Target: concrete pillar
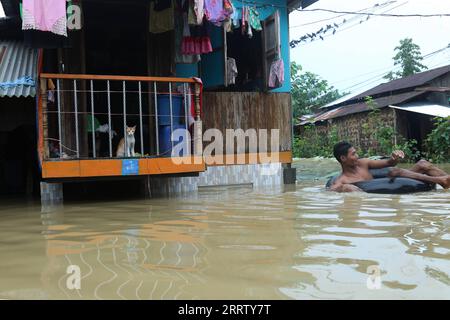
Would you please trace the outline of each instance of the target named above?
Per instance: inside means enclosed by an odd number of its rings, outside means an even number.
[[[288,164],[283,164],[283,180],[285,185],[290,184],[295,184],[296,182],[296,168],[292,168],[290,163]]]
[[[56,183],[40,182],[41,198],[41,203],[55,203],[62,202],[63,200],[63,183]]]

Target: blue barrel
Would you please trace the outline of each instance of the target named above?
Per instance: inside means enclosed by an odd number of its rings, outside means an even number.
[[[170,94],[159,94],[157,97],[157,103],[158,125],[161,126],[170,125]],[[184,111],[183,110],[183,96],[176,94],[172,94],[172,117],[174,125],[181,124],[183,120]]]
[[[171,131],[170,125],[159,126],[159,151],[161,156],[166,156],[170,157],[172,152]],[[180,143],[183,143],[184,145],[182,152],[173,156],[184,156],[188,154],[186,154],[187,148],[187,144],[191,142],[188,139],[188,134],[186,131],[185,125],[181,125],[173,125],[173,129],[174,131],[178,129],[183,129],[182,135],[177,138],[173,143],[174,147]]]

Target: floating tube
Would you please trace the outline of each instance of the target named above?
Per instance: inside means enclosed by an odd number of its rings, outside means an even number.
[[[398,177],[394,179],[387,176],[391,168],[385,168],[383,169],[373,169],[369,170],[374,179],[366,181],[362,181],[354,183],[353,184],[362,190],[368,193],[389,194],[402,194],[431,191],[435,189],[435,185],[417,180],[408,178]],[[325,188],[330,188],[338,176],[333,176],[328,181]]]

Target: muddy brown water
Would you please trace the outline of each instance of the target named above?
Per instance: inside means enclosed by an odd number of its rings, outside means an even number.
[[[206,188],[194,194],[160,199],[100,202],[73,202],[58,206],[42,207],[34,202],[3,198],[0,210],[0,298],[7,299],[450,299],[450,192],[440,189],[432,192],[410,195],[340,194],[325,192],[323,177],[337,170],[336,162],[329,160],[302,160],[296,162],[300,179],[296,186],[276,189],[254,189],[250,187]],[[80,290],[74,289],[76,273],[67,273],[69,265],[80,270]]]

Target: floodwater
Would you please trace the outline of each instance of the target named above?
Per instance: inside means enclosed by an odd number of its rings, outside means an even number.
[[[440,189],[433,192],[411,195],[336,194],[324,191],[322,177],[336,170],[336,163],[329,160],[303,160],[298,162],[300,180],[296,186],[271,190],[257,190],[250,187],[206,188],[193,195],[164,199],[99,202],[71,202],[60,206],[42,208],[35,203],[12,200],[1,200],[0,217],[0,298],[7,299],[450,299],[450,192]],[[76,290],[78,270],[80,277],[80,289]]]

